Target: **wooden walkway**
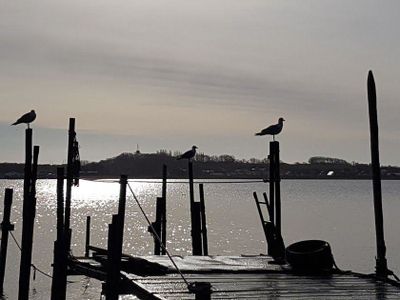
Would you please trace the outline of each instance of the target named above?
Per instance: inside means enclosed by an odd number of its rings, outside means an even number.
[[[189,283],[198,282],[209,282],[212,286],[212,292],[211,299],[378,299],[400,299],[400,287],[387,282],[379,281],[375,277],[348,272],[338,272],[331,274],[314,276],[293,274],[289,266],[274,264],[272,259],[267,256],[189,256],[185,257],[175,256],[174,260]],[[147,300],[172,299],[195,299],[194,294],[189,292],[186,285],[166,256],[143,256],[139,257],[124,255],[122,261],[122,272],[123,282],[121,294],[131,294]],[[103,255],[95,255],[91,258],[79,258],[72,264],[75,274],[82,274],[104,280],[105,276]]]

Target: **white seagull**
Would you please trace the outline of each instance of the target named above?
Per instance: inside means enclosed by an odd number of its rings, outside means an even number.
[[[15,123],[11,124],[12,125],[17,125],[22,123],[26,123],[30,129],[29,124],[29,123],[33,122],[36,118],[36,114],[34,110],[31,110],[31,111],[25,114],[18,119]]]
[[[191,159],[195,156],[196,152],[196,150],[198,147],[194,145],[193,147],[192,145],[192,149],[187,151],[181,155],[177,157],[178,160],[182,159],[186,159],[190,160]]]
[[[278,123],[270,126],[266,128],[255,134],[256,136],[271,135],[273,136],[273,140],[275,141],[275,135],[279,134],[282,130],[283,126],[283,122],[286,121],[281,117],[280,119],[279,117]]]

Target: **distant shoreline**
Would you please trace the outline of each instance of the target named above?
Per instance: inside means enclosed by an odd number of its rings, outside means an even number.
[[[162,179],[163,164],[167,167],[167,178],[188,179],[188,160],[177,160],[176,156],[162,152],[148,154],[136,153],[124,153],[118,156],[96,162],[82,162],[80,177],[87,180],[106,179],[118,179],[122,173],[132,179]],[[370,164],[350,163],[340,159],[323,157],[311,157],[308,163],[299,163],[289,164],[280,162],[280,174],[282,179],[287,180],[371,180],[372,176]],[[231,180],[260,180],[269,178],[269,160],[259,160],[255,159],[245,160],[238,160],[231,156],[227,155],[214,156],[198,155],[193,162],[193,172],[194,178],[202,180],[218,179]],[[0,163],[0,179],[23,179],[24,173],[24,163]],[[66,170],[66,165],[56,165],[44,164],[38,166],[38,179],[51,179],[56,178],[57,168],[62,167]],[[394,166],[381,166],[381,180],[400,180],[400,167]]]

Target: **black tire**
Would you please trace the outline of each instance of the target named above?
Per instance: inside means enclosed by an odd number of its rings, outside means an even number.
[[[286,257],[287,261],[291,266],[294,271],[304,273],[316,273],[327,272],[331,271],[334,263],[333,257],[330,245],[326,241],[318,240],[305,240],[307,241],[302,241],[292,244],[286,248]]]

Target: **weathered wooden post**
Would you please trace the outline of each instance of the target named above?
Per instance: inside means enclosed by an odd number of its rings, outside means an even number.
[[[376,261],[376,276],[387,277],[388,273],[386,254],[386,248],[384,238],[383,213],[382,204],[381,179],[379,155],[379,144],[378,121],[377,115],[376,92],[374,78],[371,70],[369,71],[367,84],[368,88],[368,95],[369,117],[370,129],[371,163],[373,179],[373,193],[375,217],[376,239],[377,252]]]
[[[196,236],[195,225],[196,227],[195,221],[194,200],[194,193],[193,172],[193,163],[189,158],[188,163],[189,184],[190,208],[191,224],[192,249],[192,251],[193,255],[197,255],[199,247],[196,243]]]
[[[192,222],[193,226],[192,229],[193,235],[192,233],[193,243],[193,255],[203,255],[202,246],[201,225],[201,207],[200,202],[194,202],[193,205],[193,211]]]
[[[281,232],[281,202],[280,183],[281,180],[280,175],[280,158],[279,151],[280,153],[279,144],[278,140],[273,142],[274,156],[274,174],[275,196],[275,223],[277,231],[277,232],[280,236]]]
[[[161,197],[157,197],[156,202],[156,218],[155,222],[152,223],[152,226],[149,226],[148,231],[152,233],[153,234],[154,242],[154,255],[160,255],[161,253],[161,247],[160,240],[156,237],[162,238],[161,234],[162,218],[162,204],[163,198]],[[155,231],[155,235],[153,231],[153,229]]]
[[[112,222],[109,226],[108,238],[107,259],[107,272],[105,285],[106,287],[106,300],[117,300],[119,294],[118,290],[118,286],[120,275],[120,269],[119,271],[121,257],[118,258],[118,234],[117,229],[119,221],[120,220],[118,215],[112,215]]]
[[[163,243],[164,247],[162,247],[161,252],[162,255],[166,255],[166,249],[165,251],[166,243],[166,221],[167,217],[166,210],[166,205],[167,185],[167,167],[164,163],[163,167],[162,184],[162,200],[163,198],[162,205],[162,224],[161,233],[162,245]]]
[[[86,231],[85,248],[85,257],[89,257],[90,238],[91,221],[91,217],[89,216],[87,216],[86,223]]]
[[[39,151],[39,146],[34,146],[34,161],[32,167],[32,131],[29,127],[26,131],[26,153],[25,168],[24,189],[23,212],[23,216],[21,249],[21,256],[19,280],[19,285],[18,300],[27,300],[29,297],[30,275],[32,256],[33,232],[36,207],[36,190],[35,186],[37,177],[37,167]]]
[[[275,169],[274,158],[275,160],[274,153],[274,149],[273,142],[270,142],[269,153],[270,153],[268,157],[269,159],[269,195],[271,210],[274,213],[270,216],[270,220],[274,225],[275,223]]]
[[[119,199],[118,214],[113,216],[111,225],[109,225],[108,255],[108,268],[106,284],[106,300],[118,300],[120,277],[121,261],[122,253],[123,239],[124,223],[125,213],[127,180],[127,175],[121,175],[120,180],[120,194]]]
[[[62,300],[66,299],[67,263],[67,255],[66,232],[64,226],[64,168],[60,167],[57,170],[57,238],[54,244],[54,251],[53,274],[51,292],[51,300]]]
[[[203,184],[200,184],[199,186],[200,198],[200,203],[201,223],[201,227],[203,251],[202,251],[204,256],[208,256],[208,241],[207,232],[206,217],[205,204],[204,193],[204,189]]]
[[[14,225],[10,223],[11,210],[13,194],[13,189],[5,188],[4,207],[3,220],[1,224],[1,228],[2,234],[1,238],[0,259],[0,294],[3,294],[3,286],[4,282],[6,265],[7,251],[8,244],[9,232],[14,230]]]
[[[68,147],[67,158],[67,166],[66,185],[66,189],[65,212],[65,229],[69,235],[70,225],[71,203],[71,199],[73,180],[73,145],[75,138],[76,134],[75,129],[75,118],[70,118],[69,121]],[[70,237],[68,237],[67,246],[70,250]]]

